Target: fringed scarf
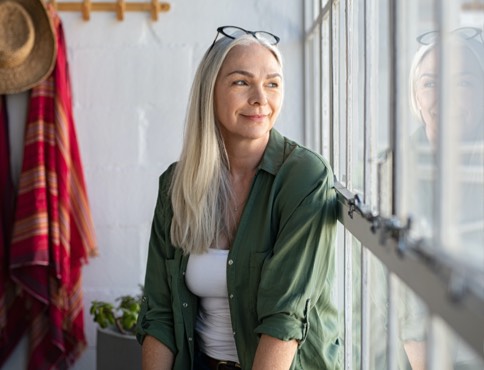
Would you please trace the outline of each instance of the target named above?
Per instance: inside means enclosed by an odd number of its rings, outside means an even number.
[[[89,257],[97,254],[93,223],[88,202],[71,106],[71,93],[64,35],[60,18],[51,10],[56,31],[58,52],[55,69],[50,77],[31,90],[25,135],[23,163],[19,182],[9,260],[10,276],[23,292],[24,303],[29,307],[29,317],[20,319],[29,322],[29,370],[65,368],[74,363],[86,346],[84,331],[81,268]],[[22,324],[17,320],[16,325]]]

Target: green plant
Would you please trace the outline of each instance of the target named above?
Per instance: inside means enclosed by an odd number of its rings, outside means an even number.
[[[91,304],[90,313],[93,317],[93,319],[101,328],[116,327],[119,332],[123,334],[135,334],[135,327],[138,316],[140,310],[142,293],[140,295],[136,296],[127,295],[119,297],[114,301],[119,303],[116,305],[108,302],[94,300]],[[142,292],[144,287],[140,287]]]

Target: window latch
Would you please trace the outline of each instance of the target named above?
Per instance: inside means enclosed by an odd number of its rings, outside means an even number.
[[[378,213],[372,210],[369,206],[362,202],[358,194],[355,194],[353,198],[348,200],[349,209],[348,212],[349,217],[352,218],[355,211],[359,213],[363,218],[372,223],[379,218]]]
[[[362,202],[358,194],[357,193],[354,197],[348,200],[348,207],[349,205],[348,216],[353,219],[355,211],[370,223],[370,229],[374,234],[380,231],[380,242],[383,246],[389,237],[398,241],[397,248],[399,254],[403,255],[409,244],[408,241],[408,234],[412,224],[410,216],[403,225],[399,218],[395,217],[386,218],[381,216],[376,212],[372,211],[370,207]]]
[[[412,222],[410,216],[403,224],[400,219],[396,217],[392,217],[390,218],[381,218],[381,226],[380,241],[382,245],[385,245],[388,238],[392,238],[397,241],[397,251],[400,256],[403,256],[405,252],[410,246],[408,239],[409,233],[411,226]]]

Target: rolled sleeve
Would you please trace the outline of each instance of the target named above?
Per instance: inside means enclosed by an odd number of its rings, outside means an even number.
[[[154,337],[164,344],[176,354],[176,344],[174,330],[174,322],[172,305],[171,290],[169,284],[169,278],[166,266],[166,260],[174,257],[170,255],[170,248],[167,244],[168,225],[165,204],[168,200],[166,193],[163,188],[163,175],[160,179],[160,189],[153,219],[149,246],[147,266],[145,279],[144,292],[141,308],[137,323],[136,332],[138,341],[142,343],[146,334]]]
[[[297,170],[290,168],[293,172],[292,181],[287,181],[279,196],[285,202],[280,207],[281,223],[272,254],[264,261],[258,293],[257,311],[260,322],[256,329],[257,334],[266,334],[282,340],[298,340],[300,344],[304,343],[309,331],[309,316],[313,305],[331,301],[328,280],[332,278],[334,271],[334,248],[333,244],[336,227],[337,205],[331,170],[317,157],[309,157]],[[303,177],[304,183],[300,182]]]

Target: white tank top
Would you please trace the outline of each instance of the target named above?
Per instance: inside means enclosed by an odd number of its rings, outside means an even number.
[[[186,273],[186,283],[189,290],[200,298],[200,302],[195,329],[198,335],[198,344],[202,352],[215,359],[239,362],[235,344],[231,322],[226,280],[226,269],[228,250],[221,250],[209,248],[209,252],[201,255],[190,255]]]

